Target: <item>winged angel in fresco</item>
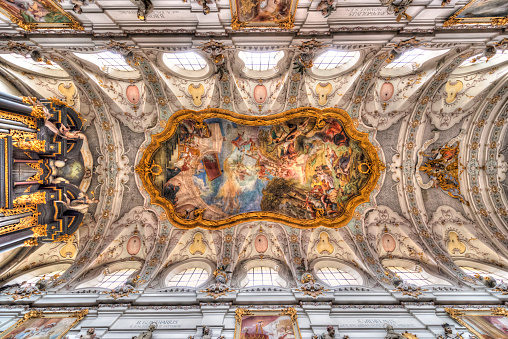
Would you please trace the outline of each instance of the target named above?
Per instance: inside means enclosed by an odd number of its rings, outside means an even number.
[[[162,193],[173,205],[178,213],[188,218],[194,218],[193,211],[204,208],[204,218],[215,220],[242,213],[262,211],[268,211],[297,218],[312,219],[319,217],[334,217],[342,214],[348,201],[358,194],[367,181],[370,174],[359,170],[367,161],[365,152],[356,140],[350,138],[338,120],[328,119],[318,125],[314,117],[292,119],[278,125],[264,126],[249,126],[233,123],[224,119],[210,119],[202,126],[191,120],[181,122],[177,134],[164,146],[169,162],[162,186]]]

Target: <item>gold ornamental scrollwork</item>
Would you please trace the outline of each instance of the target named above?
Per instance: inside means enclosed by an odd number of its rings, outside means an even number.
[[[161,133],[151,136],[151,142],[144,151],[140,160],[135,169],[151,199],[151,203],[163,207],[170,222],[178,228],[189,229],[199,227],[207,229],[221,229],[237,225],[241,223],[261,220],[266,221],[279,222],[289,226],[300,228],[314,228],[322,226],[336,228],[344,226],[351,220],[357,206],[370,200],[370,195],[376,186],[384,165],[380,160],[376,149],[370,142],[368,133],[359,132],[347,112],[334,108],[320,109],[308,107],[295,109],[269,116],[248,116],[217,108],[210,108],[199,111],[185,110],[178,111],[169,118],[165,129]],[[365,184],[356,195],[345,202],[343,213],[338,216],[328,217],[321,211],[316,211],[316,215],[311,219],[300,219],[269,211],[248,212],[234,215],[218,220],[204,219],[204,210],[197,209],[194,213],[195,219],[190,219],[178,213],[172,203],[162,196],[161,191],[155,186],[152,175],[154,171],[158,172],[158,168],[153,168],[155,154],[164,142],[174,135],[180,123],[185,120],[193,120],[198,125],[203,124],[206,119],[215,118],[227,120],[231,122],[249,126],[264,126],[280,124],[290,120],[304,117],[315,118],[319,125],[324,124],[325,119],[335,119],[341,122],[350,138],[355,140],[370,160],[362,168],[369,168],[369,176]]]
[[[0,138],[8,136],[12,136],[12,143],[15,147],[20,149],[29,150],[40,153],[44,153],[46,148],[46,141],[37,139],[37,134],[35,133],[28,132],[17,130],[10,130],[9,134],[5,133],[0,133]]]
[[[471,0],[470,2],[461,8],[446,20],[443,24],[444,27],[447,27],[459,25],[484,25],[489,24],[493,26],[503,26],[508,24],[508,16],[504,17],[474,17],[476,16],[458,17],[458,16],[465,11],[467,12],[470,7],[474,7],[479,4],[486,3],[486,2],[479,0]]]
[[[247,309],[241,308],[237,308],[235,311],[235,318],[237,323],[240,324],[241,324],[242,318],[245,316],[249,315],[253,315],[255,314],[251,311]]]
[[[52,0],[43,0],[39,2],[42,4],[44,10],[53,15],[62,18],[56,22],[47,22],[36,19],[28,14],[29,19],[28,19],[22,15],[23,11],[7,2],[7,4],[0,3],[0,12],[9,17],[11,21],[25,31],[30,32],[40,29],[60,29],[81,30],[85,30],[82,24],[70,14],[65,11],[58,3],[60,1]]]
[[[290,316],[291,320],[294,322],[298,321],[297,320],[297,312],[295,308],[293,307],[288,307],[290,308],[285,308],[281,310],[280,315],[286,315]]]
[[[0,110],[0,118],[13,121],[20,122],[24,124],[28,127],[34,129],[38,128],[37,127],[37,123],[34,117],[18,114]]]
[[[496,308],[484,309],[465,309],[445,308],[445,310],[449,316],[462,326],[466,327],[468,331],[478,338],[483,338],[487,336],[491,337],[489,331],[496,331],[495,335],[502,335],[498,338],[504,337],[497,327],[487,320],[481,328],[477,327],[476,323],[471,322],[471,318],[479,318],[486,317],[487,319],[493,316],[499,316],[508,317],[508,310],[503,307],[494,307]]]
[[[38,191],[30,194],[22,195],[13,200],[13,204],[16,206],[27,205],[31,205],[46,204],[46,192],[42,191]]]

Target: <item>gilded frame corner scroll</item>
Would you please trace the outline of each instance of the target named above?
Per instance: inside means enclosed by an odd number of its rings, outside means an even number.
[[[460,18],[456,17],[474,5],[481,0],[471,0],[470,2],[461,8],[445,21],[443,25],[444,27],[462,25],[484,25],[486,24],[494,26],[503,26],[508,24],[508,16],[502,17],[480,17]]]
[[[258,316],[261,320],[263,316],[271,317],[276,316],[286,316],[290,319],[295,339],[302,339],[300,329],[298,323],[298,318],[296,309],[292,307],[282,309],[274,310],[252,310],[244,308],[237,308],[235,311],[235,326],[234,339],[250,339],[242,335],[242,326],[243,318],[247,316]]]
[[[237,225],[241,223],[259,220],[277,222],[299,228],[314,228],[322,226],[333,228],[343,227],[352,219],[356,208],[363,203],[370,201],[370,195],[376,186],[381,172],[384,168],[384,164],[380,160],[376,148],[369,142],[369,134],[356,130],[356,122],[343,110],[335,108],[320,109],[307,107],[294,109],[270,116],[252,116],[239,114],[226,110],[214,108],[205,109],[200,111],[186,110],[179,111],[172,115],[167,122],[164,130],[160,133],[151,136],[151,141],[144,151],[135,169],[141,180],[143,186],[151,198],[151,203],[162,207],[166,213],[165,217],[176,227],[184,229],[190,229],[198,227],[206,229],[221,229]],[[302,117],[316,118],[316,124],[325,124],[325,119],[331,118],[339,120],[350,137],[357,141],[369,158],[368,168],[371,174],[367,182],[361,189],[359,194],[348,201],[342,214],[337,217],[327,217],[323,215],[317,215],[312,219],[299,219],[269,211],[249,212],[233,215],[224,219],[216,220],[204,219],[202,211],[195,214],[195,219],[189,219],[182,215],[178,214],[172,203],[161,195],[161,191],[154,184],[153,175],[161,171],[154,162],[154,155],[164,142],[173,136],[182,121],[188,119],[196,121],[198,125],[203,124],[206,119],[216,118],[228,120],[235,123],[251,126],[265,126],[284,123],[289,120]]]
[[[39,0],[38,3],[40,3],[44,8],[53,10],[54,12],[67,18],[70,22],[32,22],[26,21],[22,14],[10,5],[0,2],[0,12],[7,16],[15,24],[24,30],[30,32],[39,29],[60,29],[85,30],[81,22],[80,22],[70,14],[65,11],[55,0]]]
[[[76,318],[75,321],[70,324],[56,339],[60,339],[65,338],[65,335],[80,321],[88,314],[89,310],[87,309],[82,309],[82,310],[71,312],[48,312],[36,310],[31,310],[24,314],[23,318],[20,319],[14,324],[1,333],[0,334],[0,338],[3,338],[14,330],[18,328],[24,324],[28,321],[32,319],[47,318]]]
[[[497,308],[475,310],[469,309],[444,308],[445,310],[451,318],[461,325],[467,328],[469,332],[473,334],[479,338],[483,338],[484,334],[480,333],[478,329],[470,322],[464,317],[478,317],[501,316],[508,317],[508,309],[501,307],[495,307]],[[493,325],[492,325],[493,329],[499,330]],[[485,329],[485,326],[482,327]]]

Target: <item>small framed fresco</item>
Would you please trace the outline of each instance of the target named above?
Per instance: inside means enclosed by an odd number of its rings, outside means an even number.
[[[279,310],[253,310],[238,308],[235,315],[236,320],[235,327],[234,339],[301,339],[301,335],[297,320],[297,313],[295,308],[287,308]]]
[[[503,26],[508,24],[508,2],[505,0],[472,0],[467,4],[456,12],[449,18],[445,21],[444,26],[465,25],[486,25]]]
[[[230,0],[230,4],[232,17],[231,26],[233,30],[240,30],[249,27],[256,27],[290,29],[294,28],[294,19],[297,6],[298,0]]]
[[[60,339],[64,338],[67,332],[71,329],[82,319],[88,314],[88,309],[74,312],[45,312],[33,310],[25,314],[23,318],[17,321],[16,323],[0,334],[0,339]]]
[[[460,324],[464,326],[479,339],[497,339],[508,338],[508,310],[504,308],[495,308],[488,310],[466,310],[450,308],[445,308],[446,312],[455,320]]]
[[[0,0],[0,12],[8,17],[14,23],[26,31],[32,31],[38,29],[65,29],[84,30],[82,24],[69,14],[54,0]]]

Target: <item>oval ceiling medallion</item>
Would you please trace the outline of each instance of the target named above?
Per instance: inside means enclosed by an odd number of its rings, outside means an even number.
[[[255,248],[257,252],[262,253],[266,252],[266,251],[268,248],[268,239],[263,234],[259,234],[255,239]]]
[[[136,104],[139,103],[140,99],[140,93],[138,87],[135,85],[129,85],[126,90],[126,94],[127,98],[132,104]]]
[[[315,108],[300,108],[269,116],[256,116],[242,115],[222,109],[209,108],[200,111],[182,110],[170,116],[164,131],[152,137],[152,141],[144,151],[136,170],[153,203],[164,208],[170,222],[175,226],[187,229],[197,227],[212,229],[224,228],[255,220],[270,221],[301,228],[330,227],[342,227],[351,219],[357,206],[368,200],[380,176],[380,162],[376,149],[369,140],[369,134],[357,131],[350,116],[342,109],[330,108],[322,110]]]
[[[254,96],[254,100],[258,103],[260,104],[265,102],[267,97],[267,90],[265,86],[261,84],[256,86],[255,86],[253,94]]]
[[[127,252],[131,255],[137,255],[139,252],[141,248],[141,239],[138,237],[140,236],[133,236],[128,240],[127,245]]]
[[[381,86],[380,93],[380,97],[382,101],[386,101],[390,100],[394,93],[394,88],[393,84],[389,83],[390,82],[386,82]]]
[[[392,252],[395,250],[396,244],[395,240],[393,236],[389,234],[384,234],[382,237],[382,243],[383,249],[387,252]]]

